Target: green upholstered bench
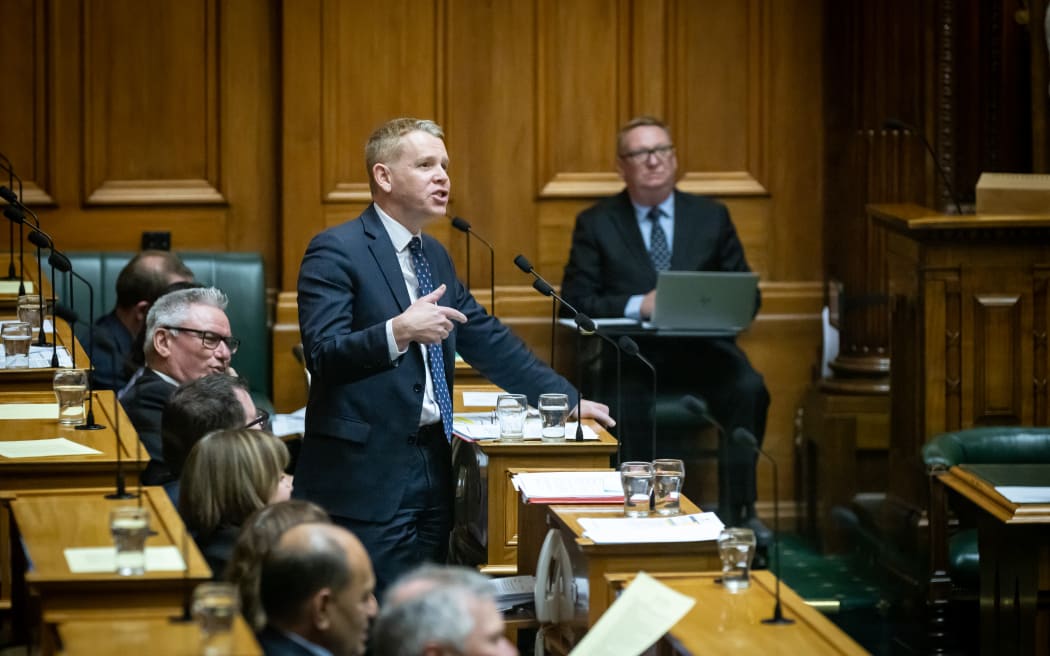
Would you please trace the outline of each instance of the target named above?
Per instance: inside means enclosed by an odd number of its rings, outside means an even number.
[[[271,346],[265,288],[266,284],[262,257],[257,253],[232,253],[186,252],[178,254],[184,263],[192,270],[198,283],[221,288],[229,298],[227,313],[230,320],[232,333],[241,340],[241,346],[232,359],[232,366],[248,381],[254,397],[267,400],[264,405],[269,408],[271,377]],[[116,297],[116,278],[121,270],[135,253],[129,252],[74,252],[67,253],[75,272],[92,283],[95,289],[94,314],[96,319],[113,309]],[[78,334],[88,320],[88,294],[79,281],[74,291],[74,307],[84,324],[79,327]],[[68,300],[67,276],[57,275],[56,291],[59,297]]]
[[[922,454],[930,481],[930,562],[932,601],[946,601],[946,595],[966,590],[975,591],[978,586],[980,571],[976,528],[962,526],[949,536],[949,513],[947,491],[937,478],[953,466],[967,464],[1050,463],[1050,427],[982,427],[937,435],[924,445]],[[939,593],[941,598],[933,599]]]

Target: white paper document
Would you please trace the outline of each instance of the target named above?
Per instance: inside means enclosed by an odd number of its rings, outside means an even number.
[[[635,579],[592,627],[572,652],[570,656],[635,656],[644,652],[684,617],[696,603],[695,599],[675,591],[643,572],[639,572]]]
[[[516,474],[511,481],[526,500],[537,501],[552,500],[607,500],[611,502],[623,502],[623,490],[619,473],[615,471],[605,472],[568,472],[529,472]]]
[[[462,391],[462,399],[464,407],[482,407],[495,408],[499,394],[500,396],[501,392],[492,392]]]
[[[278,437],[305,433],[305,406],[291,413],[285,414],[274,414],[271,419],[272,433]]]
[[[626,317],[610,317],[608,318],[602,318],[592,319],[597,328],[623,326],[639,326],[640,322],[638,320]],[[560,318],[558,324],[571,328],[576,329],[576,324],[574,320],[569,318]]]
[[[713,512],[649,518],[579,518],[579,524],[584,530],[584,536],[596,543],[639,543],[662,542],[690,542],[716,540],[724,525]]]
[[[53,333],[54,329],[51,320],[45,318],[43,322],[44,326],[44,332],[48,334]],[[0,328],[7,323],[14,323],[18,321],[17,319],[9,319],[0,321]],[[34,329],[34,337],[38,336],[39,329]]]
[[[75,574],[86,573],[94,573],[115,572],[115,547],[101,547],[66,548],[64,553],[70,572]],[[146,546],[145,551],[145,571],[183,571],[186,567],[177,546],[166,546],[154,547]]]
[[[498,422],[491,418],[491,413],[458,413],[454,415],[453,432],[471,440],[495,440],[500,438],[500,431]],[[541,440],[542,427],[538,418],[529,417],[525,422],[524,431],[524,440]],[[573,441],[575,437],[577,422],[566,422],[566,441]],[[585,424],[583,430],[583,436],[585,440],[598,440],[599,438],[596,432]]]
[[[58,407],[57,403],[12,403],[10,404],[0,404],[0,420],[30,420],[45,419],[58,420]]]
[[[0,282],[0,295],[8,295],[13,296],[19,293],[20,280],[5,280]],[[33,293],[33,285],[32,281],[25,280],[24,283],[24,287],[25,293],[29,294]]]
[[[53,346],[44,347],[31,345],[28,357],[28,369],[44,369],[51,368],[52,364]],[[72,361],[70,356],[65,347],[61,345],[57,347],[58,366],[66,368],[72,367]],[[0,343],[0,365],[4,364],[6,359],[2,343]]]
[[[102,452],[64,438],[60,437],[51,439],[12,441],[0,441],[0,457],[7,458],[29,458],[86,455],[101,455]]]
[[[1012,503],[1026,504],[1050,503],[1050,487],[1044,486],[997,486],[996,491]]]

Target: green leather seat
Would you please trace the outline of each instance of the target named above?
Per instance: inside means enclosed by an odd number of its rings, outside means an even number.
[[[241,340],[241,346],[232,359],[232,365],[248,382],[255,398],[269,400],[271,380],[271,346],[266,301],[264,265],[259,253],[233,253],[185,252],[178,255],[193,272],[197,281],[223,290],[229,298],[227,312],[233,334]],[[94,315],[95,319],[110,311],[116,304],[116,279],[120,271],[135,253],[129,252],[67,252],[75,273],[91,282],[94,287]],[[78,325],[78,335],[89,319],[88,296],[86,289],[78,282],[74,290],[73,306],[84,323]],[[59,275],[55,291],[67,304],[70,297],[66,276]],[[268,400],[264,405],[270,407]]]
[[[923,459],[929,473],[934,477],[956,465],[973,464],[1050,463],[1050,428],[1034,427],[982,427],[955,432],[938,434],[923,446]],[[956,584],[968,587],[976,587],[979,580],[978,542],[975,528],[967,528],[957,532],[948,539],[948,560],[949,572]],[[937,490],[931,488],[931,499],[938,497]],[[931,509],[931,521],[939,514]]]

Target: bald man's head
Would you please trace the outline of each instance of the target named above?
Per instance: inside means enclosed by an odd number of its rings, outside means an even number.
[[[335,525],[308,523],[298,525],[285,532],[262,565],[260,577],[260,595],[262,606],[271,624],[285,631],[292,632],[331,651],[336,656],[355,656],[364,652],[370,622],[378,610],[374,594],[375,578],[369,557],[360,541],[347,530]]]

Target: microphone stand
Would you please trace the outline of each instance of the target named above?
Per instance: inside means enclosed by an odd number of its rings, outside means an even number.
[[[19,236],[18,240],[19,246],[19,260],[20,264],[19,271],[19,279],[20,283],[19,288],[18,295],[21,296],[25,295],[24,273],[24,251],[23,234],[24,215],[15,205],[10,205],[4,209],[4,214],[11,222],[11,230],[13,234],[13,225],[17,223],[19,227]],[[0,191],[8,190],[3,187]]]
[[[76,278],[80,280],[87,286],[89,294],[89,329],[94,327],[94,293],[92,284],[73,270],[71,263],[67,256],[53,249],[49,261],[55,269],[70,274],[70,295],[71,303],[74,296],[72,278]],[[103,429],[102,425],[96,423],[93,409],[94,387],[93,379],[95,366],[94,361],[94,336],[89,345],[89,365],[90,369],[88,379],[88,411],[85,423],[76,427],[77,430],[96,430]],[[71,347],[75,364],[75,354],[76,346],[75,337]]]
[[[470,263],[471,259],[470,242],[469,237],[473,237],[481,242],[488,248],[490,255],[490,298],[491,316],[496,317],[495,282],[495,271],[494,248],[491,243],[486,240],[473,231],[470,223],[461,217],[453,217],[451,220],[452,226],[468,235],[466,257],[467,255],[467,287],[470,288]]]
[[[894,118],[889,118],[884,121],[883,128],[889,130],[906,131],[918,136],[924,145],[932,160],[959,215],[963,214],[960,202],[950,181],[946,171],[939,161],[936,153],[924,133],[915,126]]]
[[[139,503],[141,506],[141,493],[137,494],[129,493],[126,488],[122,456],[122,444],[120,426],[119,401],[115,390],[114,392],[113,399],[113,422],[116,442],[117,458],[117,467],[115,484],[116,488],[113,493],[105,496],[108,499],[129,499],[138,497]],[[111,359],[111,363],[115,365],[116,356],[112,354]],[[140,445],[142,441],[136,438],[136,442]]]
[[[38,276],[37,286],[38,288],[39,306],[41,321],[37,345],[43,347],[48,346],[43,326],[43,319],[45,315],[44,308],[44,300],[42,290],[42,263],[41,244],[46,243],[42,240],[36,240],[33,236],[34,232],[31,232],[28,238],[37,248]],[[23,204],[19,202],[19,209],[33,218],[35,223],[35,232],[45,237],[48,244],[54,244],[49,236],[41,230],[41,226],[38,216],[31,210]],[[54,289],[51,294],[54,296]]]
[[[682,397],[680,402],[684,408],[706,424],[713,425],[718,433],[718,443],[719,451],[718,456],[719,494],[719,515],[727,525],[733,522],[733,515],[730,504],[730,479],[731,475],[729,466],[728,437],[723,426],[712,416],[706,402],[690,394],[686,394]]]
[[[14,255],[14,246],[15,242],[14,231],[14,226],[12,223],[9,227],[9,265],[7,279],[12,280],[19,276],[15,276]],[[7,156],[0,152],[0,160],[3,164],[0,168],[9,172],[9,178],[8,187],[13,189],[13,182],[17,177],[14,172],[11,162]],[[22,199],[22,181],[18,177],[19,185],[19,191],[18,198]]]
[[[29,241],[37,247],[38,259],[43,249],[47,249],[53,252],[54,248],[53,240],[37,227],[30,232],[28,236]],[[40,334],[39,345],[46,346],[47,342],[45,337],[44,324],[45,319],[43,294],[38,294],[40,310]],[[57,345],[57,335],[53,334],[52,344],[53,350],[51,364],[52,368],[58,368]],[[52,283],[52,309],[57,301],[56,288]],[[49,257],[51,268],[50,280],[55,280],[55,268]],[[56,322],[52,312],[53,331]]]
[[[643,355],[642,355],[636,342],[627,335],[624,335],[619,338],[618,342],[621,349],[629,356],[636,357],[650,369],[653,381],[652,406],[651,429],[651,455],[653,460],[656,460],[657,442],[657,414],[656,410],[657,400],[657,371],[654,364]]]
[[[774,517],[774,545],[778,570],[782,566],[781,553],[780,549],[778,467],[776,460],[758,445],[756,438],[745,428],[740,427],[733,431],[732,438],[734,442],[750,448],[767,459],[771,464],[773,469]],[[795,624],[794,620],[784,617],[782,610],[780,584],[781,577],[779,572],[776,577],[775,598],[775,605],[772,617],[761,620],[762,624],[773,625],[786,625]]]

